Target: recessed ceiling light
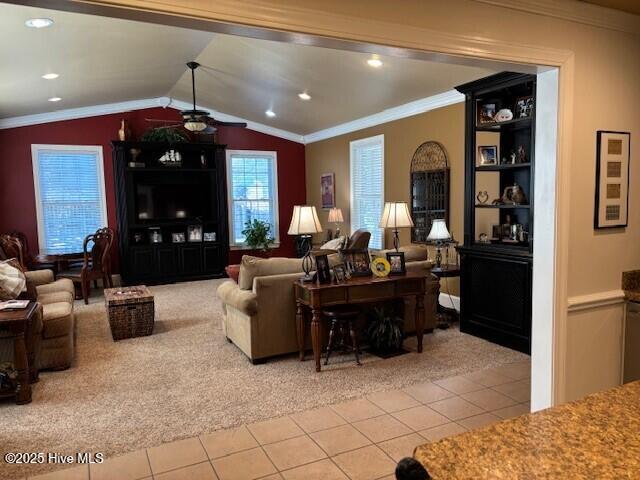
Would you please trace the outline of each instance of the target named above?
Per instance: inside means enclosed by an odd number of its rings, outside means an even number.
[[[299,98],[306,101],[311,99],[311,97],[307,92],[303,92],[298,94]]]
[[[44,79],[51,80],[55,79],[59,77],[59,74],[55,73],[49,73],[42,75],[43,80]]]
[[[377,56],[373,56],[373,57],[367,60],[368,65],[372,67],[377,68],[381,67],[383,64],[383,63]]]
[[[62,98],[60,97],[52,97],[48,99],[48,101],[53,102],[57,102],[62,100]]]
[[[54,23],[52,19],[46,18],[34,18],[26,21],[25,24],[27,27],[34,28],[43,28],[51,26]]]
[[[274,112],[270,109],[269,109],[265,111],[265,115],[268,117],[272,118],[276,116],[275,112]]]

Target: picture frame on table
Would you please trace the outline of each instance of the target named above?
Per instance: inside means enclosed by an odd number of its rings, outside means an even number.
[[[172,234],[172,243],[184,243],[185,241],[185,233],[183,232],[175,232],[173,233]]]
[[[346,268],[344,264],[338,264],[333,267],[334,278],[336,283],[340,284],[346,282],[348,278]]]
[[[386,256],[391,268],[389,275],[402,275],[406,274],[406,270],[405,257],[404,252],[387,252]]]
[[[371,276],[372,272],[370,266],[370,257],[368,249],[344,249],[340,251],[342,260],[346,267],[348,272],[352,276]]]
[[[630,147],[630,133],[614,131],[597,131],[596,179],[595,194],[594,229],[621,228],[628,226]]]
[[[335,173],[322,173],[320,182],[321,186],[321,201],[323,209],[330,209],[335,207]]]
[[[331,283],[332,278],[331,275],[331,270],[329,266],[328,254],[313,254],[316,263],[316,267],[317,283],[324,284]]]

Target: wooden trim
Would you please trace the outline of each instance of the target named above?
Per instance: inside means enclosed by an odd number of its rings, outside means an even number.
[[[567,304],[567,311],[570,313],[598,308],[615,305],[620,305],[625,303],[625,293],[621,290],[612,290],[610,291],[606,291],[577,296],[569,297]]]
[[[627,33],[640,34],[640,17],[626,12],[587,3],[582,1],[570,0],[473,0],[485,4],[522,11],[528,13],[542,15],[558,19]]]

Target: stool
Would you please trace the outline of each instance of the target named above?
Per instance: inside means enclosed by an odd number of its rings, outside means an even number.
[[[355,327],[355,323],[360,313],[359,309],[348,307],[340,307],[338,308],[329,308],[322,311],[322,314],[330,320],[330,330],[326,356],[324,365],[328,365],[329,358],[334,346],[334,342],[337,331],[339,332],[341,339],[341,346],[345,348],[344,337],[346,336],[345,327],[348,327],[352,343],[352,347],[355,354],[356,364],[360,367],[359,350]]]

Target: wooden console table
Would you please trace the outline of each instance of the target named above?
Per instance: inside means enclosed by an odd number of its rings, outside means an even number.
[[[304,361],[305,335],[305,308],[310,309],[312,316],[311,325],[312,345],[316,371],[321,372],[321,337],[320,332],[321,314],[323,307],[347,304],[364,304],[391,300],[411,296],[416,296],[415,320],[418,350],[420,354],[423,348],[424,314],[424,300],[427,278],[423,272],[409,272],[400,276],[390,276],[382,278],[372,277],[354,277],[343,283],[324,284],[296,282],[294,284],[296,303],[296,327],[300,361]]]
[[[23,404],[30,403],[32,399],[31,381],[37,381],[37,372],[34,364],[30,365],[29,358],[29,353],[27,350],[27,337],[30,333],[30,327],[39,304],[33,301],[24,309],[7,310],[0,312],[0,331],[4,334],[13,339],[14,345],[14,366],[17,373],[17,381],[14,391],[6,392],[2,392],[0,396],[15,396],[15,400],[16,404]]]

